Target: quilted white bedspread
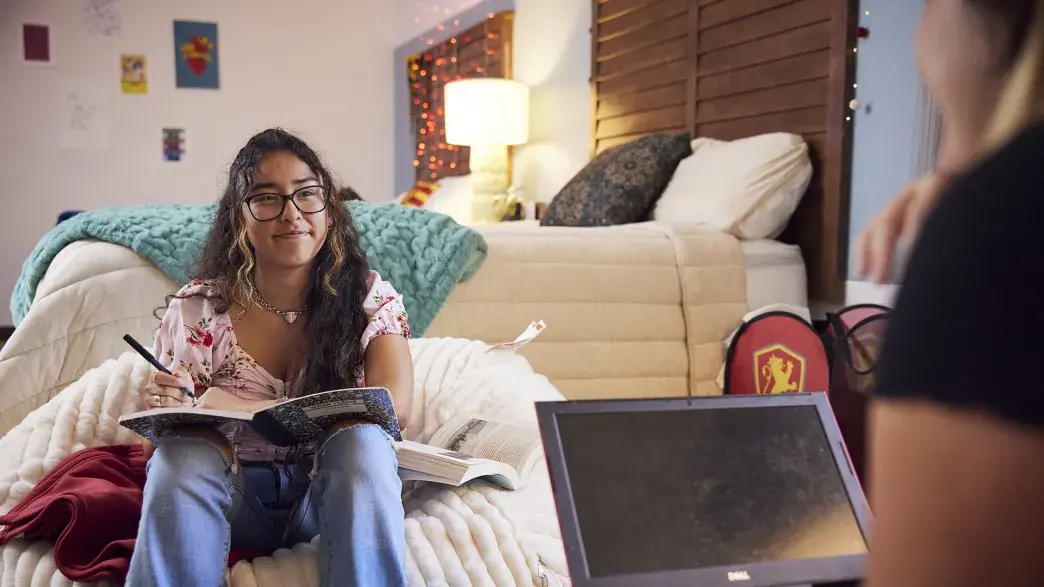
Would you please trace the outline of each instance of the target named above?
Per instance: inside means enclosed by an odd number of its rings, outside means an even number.
[[[569,584],[564,556],[546,468],[538,465],[529,484],[514,493],[481,482],[458,488],[419,484],[408,489],[404,498],[406,512],[407,572],[409,586],[537,586]],[[137,391],[151,369],[135,354],[127,353],[96,367],[35,411],[0,440],[0,512],[8,512],[57,463],[77,449],[108,444],[138,442],[137,436],[117,424],[119,415],[140,409]],[[414,408],[408,429],[413,440],[426,441],[448,418],[459,413],[479,413],[507,421],[536,425],[533,401],[562,399],[562,395],[543,376],[535,374],[526,359],[511,353],[489,352],[485,343],[451,338],[411,340],[416,369]],[[296,587],[317,584],[314,559],[315,541],[251,561],[238,563],[231,571],[231,585]],[[0,587],[74,586],[56,570],[51,544],[15,541],[0,549]]]

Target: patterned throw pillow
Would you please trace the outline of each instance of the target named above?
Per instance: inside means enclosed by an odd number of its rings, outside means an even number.
[[[629,143],[611,148],[599,154],[583,169],[554,197],[541,221],[542,226],[604,226],[640,222],[647,219],[652,208],[668,184],[679,163],[691,154],[690,136],[686,134],[664,134],[660,133],[640,138]]]

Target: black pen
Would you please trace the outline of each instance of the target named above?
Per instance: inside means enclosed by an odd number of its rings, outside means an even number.
[[[129,334],[125,334],[122,339],[126,342],[141,356],[160,371],[173,376],[172,372],[161,364],[154,356]],[[193,391],[186,387],[181,387],[180,390],[194,400],[195,398]]]

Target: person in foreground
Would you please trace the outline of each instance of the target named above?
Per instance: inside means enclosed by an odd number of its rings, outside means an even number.
[[[872,225],[861,245],[865,267],[877,277],[890,273],[888,253],[899,234],[918,232],[878,364],[876,396],[871,405],[869,494],[875,518],[866,584],[870,587],[926,587],[1039,586],[1044,576],[1044,506],[1044,395],[1037,369],[1044,356],[1044,305],[1041,301],[1041,220],[1044,216],[1044,0],[929,0],[918,35],[918,61],[925,80],[939,105],[944,131],[939,173],[905,193]],[[931,210],[918,231],[923,210]]]
[[[353,221],[317,154],[299,139],[277,128],[254,135],[235,158],[202,256],[200,277],[170,297],[155,340],[155,356],[175,374],[155,373],[141,396],[149,408],[184,406],[193,403],[179,388],[190,385],[196,390],[195,406],[209,409],[255,411],[292,397],[344,387],[379,386],[390,389],[400,421],[409,416],[413,382],[407,317],[400,295],[368,267]],[[346,420],[333,428],[315,447],[281,448],[268,444],[248,427],[240,425],[213,430],[182,430],[160,441],[149,461],[141,521],[127,580],[127,586],[218,586],[225,583],[229,549],[262,554],[321,535],[317,557],[320,586],[405,586],[404,514],[395,452],[389,437],[376,425]]]

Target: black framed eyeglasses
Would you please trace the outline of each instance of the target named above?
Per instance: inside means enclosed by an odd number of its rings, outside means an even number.
[[[313,214],[323,211],[327,204],[327,190],[321,186],[307,186],[299,189],[288,195],[273,193],[265,193],[252,195],[244,199],[250,214],[258,221],[268,221],[276,219],[282,215],[289,200],[303,214]]]

